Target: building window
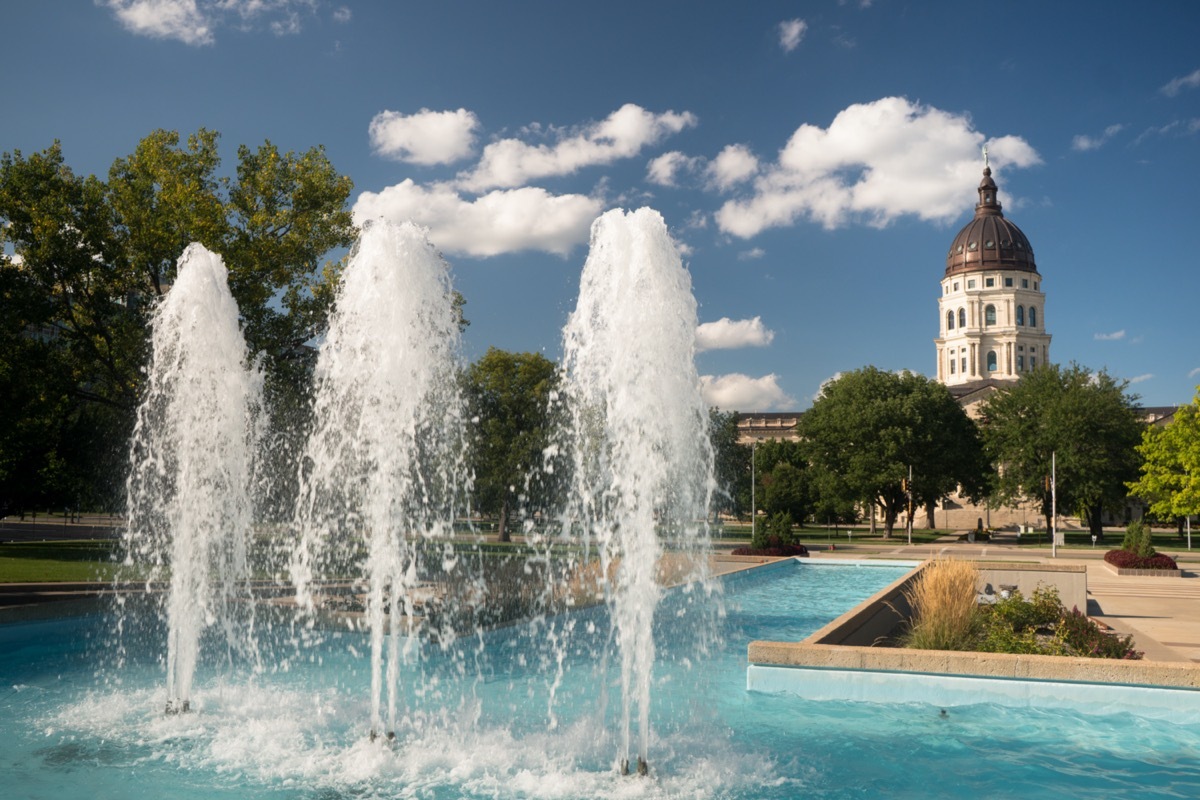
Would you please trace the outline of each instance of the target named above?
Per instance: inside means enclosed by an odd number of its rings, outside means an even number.
[[[996,324],[996,311],[995,306],[989,304],[985,309],[985,326],[991,326]]]
[[[947,330],[953,330],[955,326],[954,325],[954,311],[948,311],[946,318],[946,324]]]
[[[1024,345],[1019,344],[1016,349],[1020,352],[1024,352]]]
[[[1019,327],[1024,325],[1024,319],[1025,315],[1024,311],[1024,307],[1019,305],[1016,309],[1016,323]]]
[[[1014,283],[1013,278],[1009,277],[1004,278],[1005,283],[1005,287],[1009,287],[1009,288],[1013,287]]]
[[[991,288],[995,286],[995,279],[990,277],[985,279],[985,285],[987,288]]]
[[[1037,313],[1036,308],[1031,306],[1028,311],[1029,321],[1029,326],[1033,327],[1037,327]]]
[[[958,282],[954,282],[953,285],[953,291],[957,292],[959,290],[959,286]]]
[[[965,309],[961,308],[958,311],[958,328],[966,328],[966,318]]]
[[[967,369],[967,360],[964,356],[961,360],[961,372],[966,375]]]
[[[987,372],[994,372],[998,370],[997,352],[993,351],[988,351],[986,359],[987,367]]]
[[[1027,289],[1028,289],[1029,285],[1029,283],[1028,279],[1022,279],[1022,288]]]
[[[952,375],[956,373],[956,359],[951,358],[949,364],[949,373]]]
[[[1030,368],[1032,370],[1036,368],[1036,356],[1031,355],[1029,358]]]
[[[1017,367],[1018,371],[1024,371],[1024,355],[1017,355]]]
[[[1039,283],[1035,281],[1034,283],[1034,287],[1033,287],[1035,291],[1039,290]]]
[[[974,289],[975,287],[975,283],[976,283],[974,279],[971,279],[967,281],[967,289]]]

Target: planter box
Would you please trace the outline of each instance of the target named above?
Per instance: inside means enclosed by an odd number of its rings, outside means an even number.
[[[1182,570],[1150,569],[1124,568],[1117,567],[1106,561],[1104,563],[1107,568],[1114,573],[1119,576],[1157,577],[1170,578],[1178,578],[1182,577]]]

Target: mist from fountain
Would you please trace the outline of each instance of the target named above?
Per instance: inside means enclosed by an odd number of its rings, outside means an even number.
[[[128,521],[124,539],[127,566],[143,570],[146,587],[169,583],[158,610],[167,623],[167,711],[187,711],[204,630],[218,626],[229,649],[252,659],[255,653],[253,604],[249,602],[247,546],[252,524],[254,475],[262,406],[262,373],[250,361],[239,325],[238,310],[227,285],[227,271],[220,257],[198,244],[190,245],[179,260],[177,278],[153,315],[150,357],[143,400],[137,412],[126,490]]]
[[[693,582],[706,577],[708,532],[705,521],[714,486],[707,413],[694,363],[697,311],[690,280],[659,212],[646,208],[634,212],[610,211],[594,221],[576,309],[563,330],[563,398],[570,419],[565,449],[574,481],[564,527],[599,547],[600,568],[620,657],[621,707],[618,762],[627,767],[636,756],[639,768],[646,763],[651,735],[649,717],[655,650],[652,625],[663,582]]]
[[[430,544],[444,543],[443,550],[432,549],[453,569],[452,525],[469,485],[463,463],[463,411],[456,380],[460,361],[460,337],[447,266],[416,225],[373,221],[365,227],[341,275],[332,318],[316,364],[312,430],[302,458],[296,524],[299,537],[289,564],[298,602],[312,620],[322,604],[327,582],[341,578],[362,583],[370,642],[372,734],[396,731],[403,641],[410,642],[417,613],[415,593],[420,583],[419,560]]]

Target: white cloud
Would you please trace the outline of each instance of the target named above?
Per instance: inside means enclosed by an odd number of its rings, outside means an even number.
[[[764,347],[771,343],[776,334],[764,326],[759,316],[746,320],[732,320],[724,316],[719,321],[700,324],[696,331],[696,344],[698,351],[725,349],[736,349],[746,347]]]
[[[472,155],[476,132],[480,124],[475,114],[463,108],[452,111],[433,111],[423,108],[415,114],[407,115],[392,111],[384,111],[375,115],[369,126],[370,143],[375,153],[393,159],[423,165],[447,164]]]
[[[335,22],[344,24],[349,22],[352,18],[352,11],[349,7],[341,6],[332,11],[332,18]]]
[[[697,118],[691,112],[654,114],[634,104],[626,104],[603,120],[586,126],[569,134],[564,132],[553,145],[533,144],[514,138],[502,139],[486,146],[479,163],[473,170],[459,175],[459,186],[470,191],[481,191],[493,188],[515,187],[540,178],[573,174],[584,167],[608,164],[620,159],[636,156],[642,149],[697,123]]]
[[[1191,370],[1188,374],[1188,378],[1193,378],[1200,375],[1200,366]]]
[[[778,384],[778,375],[770,374],[757,379],[737,372],[719,376],[701,376],[701,391],[706,404],[728,410],[747,412],[756,411],[785,410],[795,406],[795,400],[786,394]]]
[[[802,40],[808,27],[806,22],[802,19],[797,18],[784,21],[778,24],[779,40],[780,45],[785,52],[790,52],[796,49]]]
[[[1109,333],[1102,333],[1098,332],[1094,334],[1094,340],[1099,341],[1114,341],[1123,339],[1126,335],[1126,331],[1124,329]]]
[[[840,112],[826,130],[806,123],[797,129],[774,162],[755,179],[751,196],[727,201],[715,215],[720,230],[746,239],[768,228],[788,226],[806,217],[831,230],[859,220],[881,228],[905,213],[921,219],[946,222],[958,217],[969,202],[981,171],[980,146],[986,143],[994,171],[1031,166],[1042,162],[1036,151],[1020,137],[1006,136],[990,139],[973,129],[969,117],[910,102],[903,97],[888,97],[869,103],[853,105]]]
[[[1123,124],[1115,124],[1107,127],[1099,136],[1079,135],[1074,136],[1070,147],[1074,150],[1084,152],[1098,149],[1102,146],[1125,127]]]
[[[1188,89],[1200,87],[1200,68],[1187,75],[1180,77],[1176,77],[1160,88],[1161,92],[1169,97],[1173,97],[1179,94],[1182,89],[1188,88]]]
[[[737,257],[739,261],[756,260],[765,256],[766,252],[765,250],[759,247],[755,247],[748,250],[740,252]]]
[[[105,4],[111,9],[120,24],[127,30],[135,34],[164,39],[176,39],[188,45],[208,45],[214,43],[211,23],[208,17],[198,9],[195,0],[108,0]]]
[[[706,168],[706,172],[712,185],[719,190],[726,190],[750,178],[758,172],[759,166],[758,160],[749,149],[742,145],[727,145]]]
[[[378,193],[364,191],[355,202],[353,212],[357,225],[367,219],[382,217],[398,221],[410,220],[428,228],[431,242],[445,252],[482,257],[526,250],[538,250],[565,256],[574,247],[587,241],[591,224],[602,210],[602,201],[582,195],[552,195],[541,188],[531,187],[491,192],[472,200],[464,199],[448,184],[435,184],[425,188],[407,179]]]
[[[689,173],[697,169],[702,160],[694,157],[689,157],[678,151],[670,151],[650,161],[647,168],[647,180],[652,183],[667,187],[673,187],[678,185],[678,175]]]
[[[277,35],[292,35],[301,32],[301,12],[313,13],[317,5],[311,0],[97,0],[98,4],[108,7],[123,27],[134,34],[164,39],[174,39],[189,45],[209,45],[215,43],[215,30],[231,16],[240,19],[239,27],[250,29],[259,18],[267,20],[267,27]],[[343,9],[334,12],[335,20]]]
[[[1139,375],[1127,380],[1131,384],[1137,384],[1151,379],[1155,377],[1153,373],[1148,373]]]

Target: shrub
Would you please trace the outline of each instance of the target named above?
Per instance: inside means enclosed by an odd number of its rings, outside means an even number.
[[[1132,648],[1132,636],[1111,635],[1105,632],[1075,607],[1071,612],[1063,615],[1056,629],[1055,638],[1062,643],[1068,654],[1088,657],[1118,659],[1140,659],[1143,655]]]
[[[767,522],[766,528],[768,533],[768,537],[777,540],[779,546],[786,546],[795,543],[792,529],[793,519],[789,511],[780,511],[771,517]]]
[[[922,649],[945,650],[965,650],[973,648],[979,629],[979,617],[976,588],[978,577],[978,569],[968,561],[934,560],[923,569],[913,584],[903,593],[913,611],[909,629],[903,637],[904,646]]]
[[[792,557],[796,556],[807,557],[809,553],[806,547],[802,544],[778,545],[772,545],[768,542],[765,546],[759,548],[751,547],[739,547],[732,550],[731,555],[778,557]]]
[[[1137,520],[1130,523],[1127,527],[1120,549],[1123,550],[1136,553],[1140,546],[1145,533],[1146,527],[1141,520]]]
[[[1108,551],[1104,557],[1105,561],[1118,568],[1176,570],[1178,566],[1174,559],[1164,554],[1157,554],[1147,557],[1140,556],[1136,553],[1122,549]]]

